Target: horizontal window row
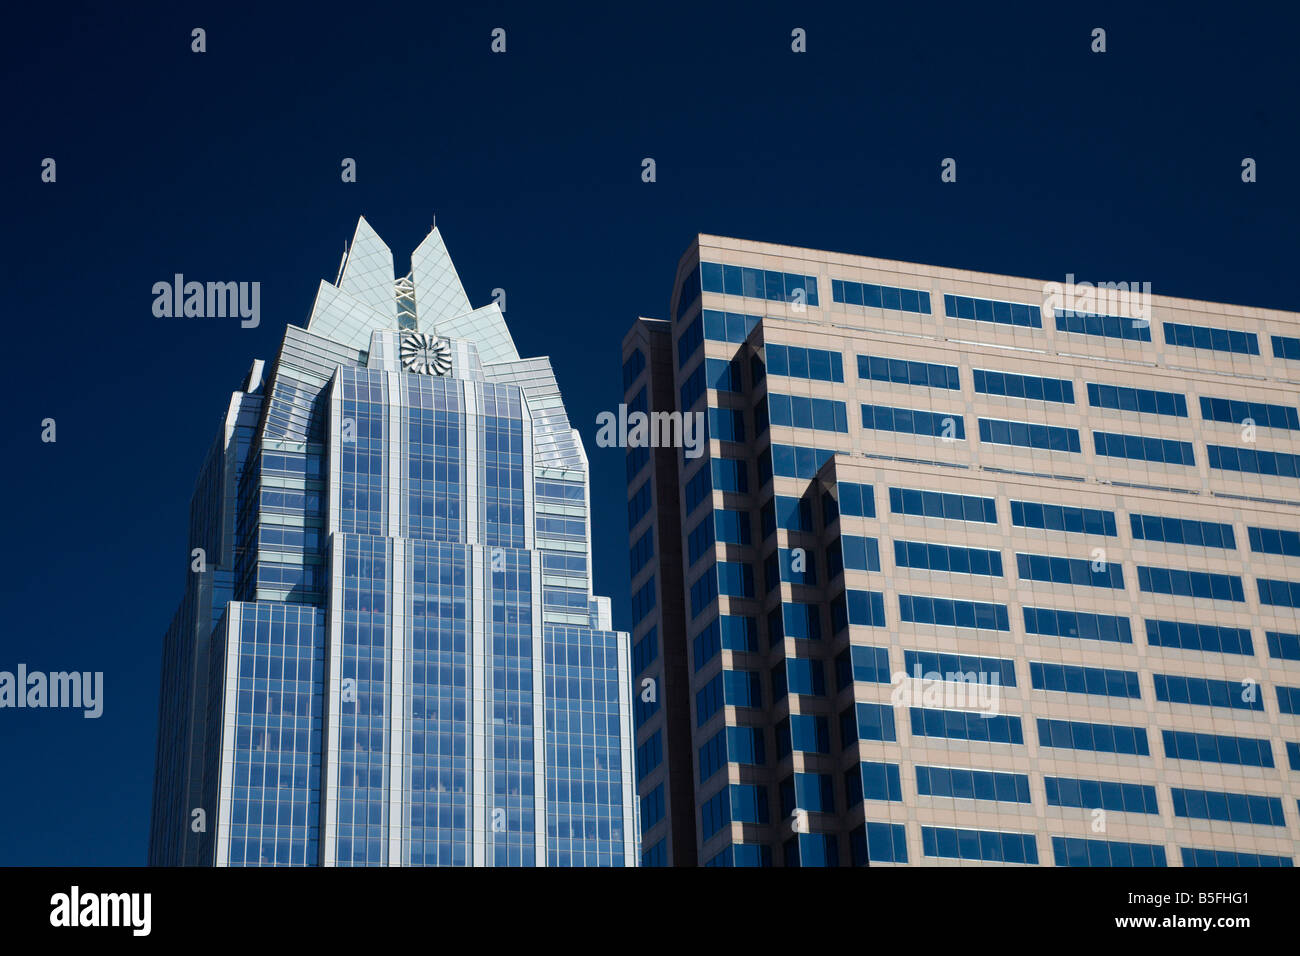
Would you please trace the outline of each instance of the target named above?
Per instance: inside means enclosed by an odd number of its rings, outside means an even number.
[[[806,428],[844,433],[848,432],[846,402],[827,399],[769,393],[768,398],[771,424],[777,426]]]
[[[883,381],[898,384],[957,390],[961,387],[958,366],[952,366],[875,356],[857,355],[858,377],[863,380]]]
[[[945,312],[948,317],[1030,328],[1042,328],[1041,306],[944,294]]]
[[[805,347],[768,344],[765,348],[768,374],[779,376],[840,383],[844,382],[842,355],[838,352]]]
[[[1069,380],[978,369],[973,369],[974,388],[977,393],[1057,403],[1075,404],[1073,383]]]
[[[818,306],[818,285],[816,277],[724,264],[701,262],[700,266],[702,290],[708,293],[718,293],[792,303],[800,303],[810,306]]]
[[[991,498],[941,492],[936,492],[890,487],[889,496],[891,513],[988,523],[997,523],[995,499]]]
[[[832,278],[832,297],[834,302],[885,309],[931,315],[931,302],[930,293],[925,291],[849,281]]]

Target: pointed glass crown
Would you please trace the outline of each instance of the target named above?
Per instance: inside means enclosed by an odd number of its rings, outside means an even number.
[[[359,350],[367,349],[373,331],[396,329],[418,331],[473,343],[483,364],[517,361],[520,357],[496,303],[473,310],[436,226],[411,254],[411,272],[395,281],[393,252],[361,216],[334,285],[322,280],[307,326],[308,331]]]

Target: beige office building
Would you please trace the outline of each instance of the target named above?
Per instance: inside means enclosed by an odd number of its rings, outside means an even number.
[[[638,319],[623,341],[627,409],[705,414],[709,437],[699,458],[676,448],[628,448],[628,484],[643,862],[648,865],[1294,865],[1300,824],[1300,314],[1148,295],[1144,287],[1098,289],[700,235],[680,261],[667,320]]]

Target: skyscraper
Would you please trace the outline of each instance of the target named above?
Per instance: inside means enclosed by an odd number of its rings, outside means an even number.
[[[709,440],[697,459],[669,447],[627,449],[634,680],[656,692],[636,702],[644,864],[655,865],[1293,865],[1300,828],[1300,315],[1155,296],[1137,283],[1090,288],[700,235],[680,261],[667,320],[638,319],[623,341],[624,394],[629,410],[706,414]]]
[[[274,362],[255,361],[230,403],[192,495],[186,592],[165,639],[149,862],[157,865],[636,865],[628,635],[612,630],[608,598],[593,596],[587,460],[547,358],[520,359],[497,304],[472,308],[436,228],[412,253],[410,273],[395,280],[391,251],[362,218],[334,284],[322,282],[305,329],[290,324]]]

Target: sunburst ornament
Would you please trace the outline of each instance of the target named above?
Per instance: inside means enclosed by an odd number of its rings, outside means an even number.
[[[450,342],[434,335],[412,331],[403,331],[400,336],[400,358],[403,367],[412,372],[429,375],[446,376],[451,372],[452,364]]]

